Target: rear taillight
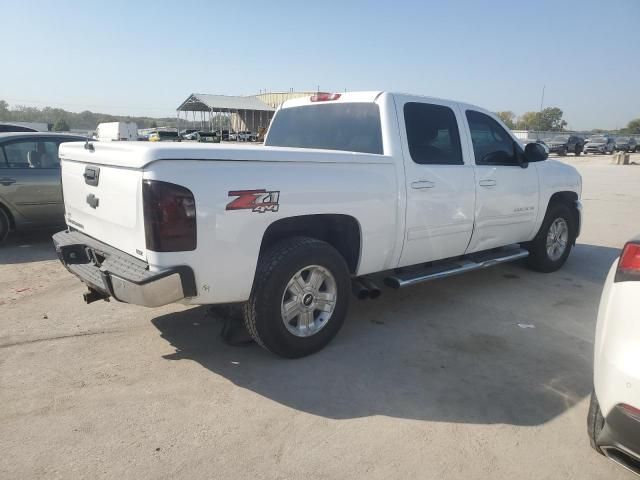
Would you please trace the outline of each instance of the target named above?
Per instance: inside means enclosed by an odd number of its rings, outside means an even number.
[[[615,277],[615,282],[628,281],[640,281],[640,242],[628,242],[625,246],[620,257]]]
[[[337,93],[324,93],[318,92],[318,93],[311,96],[310,101],[313,102],[330,101],[334,100],[338,100],[341,96],[341,94]]]
[[[143,180],[143,200],[146,246],[148,250],[159,252],[189,251],[195,249],[197,244],[196,211],[194,196],[189,189],[172,183],[150,180]]]

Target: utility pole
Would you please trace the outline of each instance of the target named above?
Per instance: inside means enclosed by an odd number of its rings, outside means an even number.
[[[543,85],[539,114],[538,123],[538,141],[540,138],[541,124],[542,118],[542,114],[544,98],[545,91],[546,85]]]

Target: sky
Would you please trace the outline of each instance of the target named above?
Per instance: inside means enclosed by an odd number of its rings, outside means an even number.
[[[509,1],[447,0],[324,1],[170,1],[160,0],[58,1],[0,0],[0,97],[11,105],[52,106],[74,111],[86,110],[125,115],[174,116],[176,107],[193,92],[244,96],[264,90],[383,90],[407,92],[469,102],[493,111],[510,110],[518,114],[539,109],[544,86],[544,106],[558,106],[572,129],[620,128],[640,114],[640,0],[543,0]]]

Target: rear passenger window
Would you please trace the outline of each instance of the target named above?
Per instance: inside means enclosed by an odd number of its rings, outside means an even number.
[[[448,107],[438,105],[414,102],[404,104],[404,115],[410,156],[415,163],[420,164],[462,165],[463,163],[459,133],[457,123],[454,112]]]
[[[4,150],[9,168],[29,168],[29,161],[28,163],[29,152],[36,151],[36,142],[28,140],[26,141],[16,141],[5,145]]]
[[[4,151],[8,168],[19,168],[40,169],[59,168],[58,149],[58,143],[54,141],[44,140],[21,140],[4,145]]]

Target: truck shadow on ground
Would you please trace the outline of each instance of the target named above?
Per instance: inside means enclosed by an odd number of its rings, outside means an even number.
[[[610,264],[619,253],[617,249],[579,244],[565,267],[554,274],[537,274],[518,264],[505,265],[399,291],[386,290],[380,300],[359,302],[354,299],[343,329],[329,346],[317,354],[299,360],[286,360],[275,357],[254,344],[245,348],[227,346],[219,337],[221,321],[204,306],[158,317],[152,321],[163,337],[176,348],[176,353],[164,357],[169,360],[190,359],[239,386],[294,409],[333,419],[354,418],[376,415],[435,421],[486,424],[500,423],[529,426],[545,423],[573,406],[591,392],[593,335],[600,292]]]
[[[63,229],[63,227],[51,229],[11,233],[4,243],[0,244],[0,264],[19,264],[39,261],[52,260],[57,258],[52,239],[53,234]]]

